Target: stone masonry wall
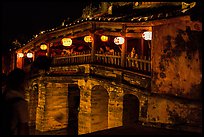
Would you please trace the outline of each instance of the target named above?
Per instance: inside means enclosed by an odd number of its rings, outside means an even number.
[[[202,54],[201,50],[202,44],[201,40],[202,26],[201,22],[194,22],[190,21],[182,21],[178,23],[162,25],[153,27],[152,50],[152,74],[151,91],[154,96],[150,96],[148,100],[148,122],[157,123],[168,124],[175,125],[171,127],[176,129],[183,126],[182,130],[199,130],[201,133],[202,109],[201,101],[202,93],[201,89],[202,79]],[[190,128],[186,128],[189,126]]]
[[[199,22],[194,22],[190,21],[181,21],[178,23],[162,25],[153,27],[152,50],[152,82],[151,86],[152,92],[156,93],[172,95],[192,99],[201,99],[201,95],[202,65],[202,54],[201,50],[202,44],[201,38],[202,30],[202,24]]]

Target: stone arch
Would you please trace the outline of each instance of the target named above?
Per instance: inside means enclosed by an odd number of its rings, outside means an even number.
[[[78,135],[78,115],[79,111],[80,99],[80,90],[77,84],[68,84],[68,134],[71,135]]]
[[[102,86],[98,85],[97,85],[93,87],[91,93],[91,132],[96,131],[107,129],[108,129],[108,100],[109,98],[107,90]]]
[[[132,94],[125,94],[123,97],[123,116],[122,118],[123,126],[132,126],[137,124],[139,120],[139,106],[140,106],[138,97]]]

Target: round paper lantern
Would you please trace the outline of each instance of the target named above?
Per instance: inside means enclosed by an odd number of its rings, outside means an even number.
[[[21,58],[25,56],[24,55],[23,53],[17,53],[17,57]]]
[[[32,58],[33,56],[33,54],[31,53],[27,53],[27,58]]]
[[[114,42],[116,45],[120,45],[124,43],[124,38],[122,37],[116,37],[115,39],[114,37]]]
[[[43,50],[46,50],[47,49],[47,45],[45,44],[43,44],[39,47]]]
[[[71,46],[72,44],[72,39],[70,38],[63,38],[62,41],[63,46]]]
[[[102,35],[101,38],[101,39],[103,42],[107,42],[108,40],[108,36],[106,36]]]
[[[94,39],[90,36],[85,36],[84,39],[84,41],[88,43],[88,42],[92,42],[93,40]]]

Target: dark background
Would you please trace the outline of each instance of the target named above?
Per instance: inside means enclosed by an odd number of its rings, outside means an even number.
[[[29,1],[21,1],[18,0],[14,1],[1,1],[1,41],[2,39],[1,45],[2,53],[9,51],[9,49],[13,47],[11,43],[16,39],[22,44],[26,44],[28,40],[29,40],[35,35],[40,33],[40,31],[44,31],[50,29],[60,26],[65,19],[70,18],[70,21],[73,21],[81,17],[83,9],[84,8],[91,2],[89,1],[82,1],[77,0],[73,1],[56,1],[33,1],[35,0]]]

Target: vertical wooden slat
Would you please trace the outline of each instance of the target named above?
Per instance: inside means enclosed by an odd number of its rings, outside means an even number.
[[[137,70],[139,67],[138,60],[135,61],[136,67]],[[138,59],[138,54],[137,55],[136,53],[135,58]]]
[[[144,63],[144,71],[148,70],[147,69],[146,66],[147,68],[147,63],[145,61]],[[144,56],[144,60],[146,60],[146,56]]]

